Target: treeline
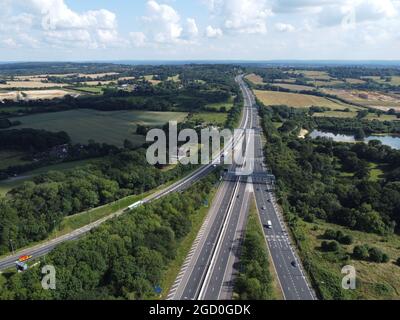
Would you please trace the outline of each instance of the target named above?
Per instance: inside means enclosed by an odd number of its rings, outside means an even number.
[[[51,148],[56,146],[70,143],[70,138],[66,132],[61,132],[55,133],[43,130],[27,129],[14,129],[12,130],[6,130],[0,131],[0,150],[20,150],[24,151],[39,152],[45,151]]]
[[[118,72],[122,71],[126,68],[121,65],[108,63],[80,63],[58,62],[28,62],[24,63],[8,63],[0,65],[0,74],[5,75],[11,77],[15,75],[41,75],[45,74],[82,73],[91,73],[89,74],[97,73]]]
[[[13,126],[16,126],[22,124],[18,121],[10,121],[9,119],[5,118],[0,118],[0,129],[8,129]]]
[[[353,134],[357,133],[361,129],[368,135],[383,133],[394,134],[400,133],[400,122],[392,121],[368,120],[353,118],[342,118],[322,117],[318,117],[314,119],[314,120],[318,128],[322,130],[331,131],[337,133],[349,133]]]
[[[178,89],[180,88],[168,89],[162,86],[156,88],[145,83],[138,86],[134,92],[120,91],[112,89],[104,90],[104,95],[100,96],[84,96],[75,98],[68,96],[61,99],[30,101],[22,101],[16,102],[10,101],[6,101],[4,105],[20,108],[25,114],[56,112],[74,109],[93,109],[103,111],[126,110],[170,111],[204,111],[207,104],[226,102],[231,96],[235,89],[225,87],[221,88],[217,87],[207,90],[196,88]]]
[[[64,172],[51,172],[34,178],[33,180],[11,190],[5,198],[0,199],[0,255],[10,251],[9,243],[13,242],[15,247],[22,247],[34,241],[45,239],[51,231],[58,226],[64,217],[105,204],[132,194],[141,194],[157,187],[166,182],[179,177],[192,168],[192,166],[178,166],[168,171],[162,171],[148,164],[146,160],[145,149],[134,151],[126,150],[115,155],[95,162],[89,165]]]
[[[320,69],[322,71],[327,71],[329,75],[335,78],[356,78],[360,79],[363,77],[371,76],[388,77],[398,75],[400,75],[400,69],[398,68],[373,67],[357,66],[338,66],[334,67],[328,67]]]
[[[274,116],[273,109],[262,108],[263,128],[267,135],[266,157],[273,172],[277,176],[279,195],[282,199],[282,204],[289,216],[300,217],[312,222],[316,217],[331,222],[362,231],[383,234],[398,232],[397,226],[400,222],[400,174],[399,170],[400,158],[400,151],[394,150],[376,141],[372,141],[368,144],[343,144],[324,139],[297,139],[297,133],[304,124],[300,117],[288,120],[296,125],[298,131],[287,131],[283,125],[278,131],[273,125],[272,120]],[[370,178],[370,162],[386,164],[387,168],[385,179],[373,182]],[[343,172],[350,173],[346,177]]]
[[[217,176],[213,174],[194,185],[187,191],[182,194],[173,194],[163,199],[136,209],[118,218],[104,224],[84,238],[74,242],[65,243],[54,250],[46,259],[46,263],[55,266],[57,274],[57,290],[43,290],[40,284],[41,278],[40,268],[35,267],[26,272],[9,275],[0,275],[0,300],[41,300],[46,299],[69,300],[120,299],[153,299],[157,297],[155,288],[160,285],[168,265],[176,256],[176,251],[182,240],[191,229],[191,221],[208,198],[209,194],[217,180]]]
[[[68,162],[88,159],[107,156],[111,156],[120,152],[121,150],[116,146],[103,143],[101,144],[90,140],[87,145],[75,144],[76,145],[69,144],[65,146],[66,150],[66,154],[61,155],[56,151],[48,150],[38,153],[35,151],[24,156],[22,160],[31,161],[25,164],[11,165],[6,168],[0,170],[0,180],[4,180],[21,174],[30,171],[47,166],[60,163],[61,162]],[[129,142],[125,143],[127,149],[134,149],[132,143]]]
[[[239,88],[237,88],[237,89],[234,101],[233,107],[229,110],[227,120],[225,124],[225,128],[227,128],[233,130],[239,126],[239,123],[242,115],[244,103],[242,94]]]

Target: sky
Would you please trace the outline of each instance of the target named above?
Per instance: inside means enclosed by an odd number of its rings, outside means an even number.
[[[59,61],[118,60],[331,60],[400,60],[400,0],[0,0],[0,61]]]

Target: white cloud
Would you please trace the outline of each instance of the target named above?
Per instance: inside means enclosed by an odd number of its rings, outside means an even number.
[[[275,25],[275,29],[280,32],[293,32],[295,29],[293,25],[285,23],[276,23]]]
[[[219,28],[214,28],[211,26],[207,26],[206,31],[206,36],[209,38],[217,38],[222,37],[223,33],[223,31]]]
[[[195,19],[191,18],[187,18],[183,33],[183,38],[188,39],[192,39],[198,36],[199,32]]]
[[[213,14],[221,19],[222,28],[229,32],[248,34],[265,34],[267,31],[267,19],[272,13],[270,9],[267,5],[267,0],[208,0],[206,3]]]
[[[6,38],[6,39],[1,40],[2,47],[9,48],[14,49],[12,48],[17,48],[18,46],[18,45],[14,39],[10,38]]]
[[[4,29],[4,24],[9,31],[21,34],[25,34],[25,36],[19,36],[25,45],[37,46],[40,41],[27,34],[36,34],[42,42],[58,46],[67,46],[69,45],[78,46],[95,47],[100,46],[115,45],[123,42],[119,37],[117,29],[117,22],[116,15],[112,12],[104,9],[96,10],[91,10],[81,13],[76,12],[69,8],[64,0],[24,0],[6,1],[2,0],[2,4],[8,12],[6,16],[1,18],[4,22],[0,27]],[[16,10],[24,11],[16,15],[11,13]],[[63,45],[63,39],[66,41]]]
[[[275,14],[295,14],[297,17],[302,16],[313,16],[317,21],[320,26],[333,26],[341,24],[345,20],[354,20],[354,23],[371,22],[383,19],[388,19],[396,17],[398,14],[398,8],[400,4],[398,0],[272,0],[272,9]]]
[[[178,13],[170,6],[163,4],[159,4],[155,1],[147,1],[147,15],[142,18],[146,22],[150,32],[155,42],[163,43],[176,42],[180,37],[182,33],[182,28],[180,24],[180,17]]]
[[[191,41],[196,38],[199,32],[195,19],[191,18],[187,18],[183,23],[179,14],[171,5],[161,4],[153,0],[147,2],[147,14],[142,19],[145,25],[145,31],[144,33],[149,42],[163,44],[167,44]]]
[[[131,41],[132,45],[135,47],[144,47],[146,44],[147,37],[146,36],[143,32],[130,32],[129,34]]]

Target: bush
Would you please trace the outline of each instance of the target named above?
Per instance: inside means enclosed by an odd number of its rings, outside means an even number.
[[[389,261],[389,259],[388,255],[381,251],[380,249],[376,248],[370,248],[369,251],[369,260],[373,262],[381,263],[385,263]]]
[[[360,246],[356,246],[353,251],[353,257],[360,260],[368,260],[372,262],[381,263],[387,263],[390,259],[388,255],[381,250],[375,247],[371,247],[371,248],[366,245],[362,245]]]
[[[359,245],[355,246],[353,251],[353,255],[355,259],[364,260],[368,259],[369,255],[369,249],[367,245]]]
[[[335,231],[331,229],[327,229],[323,235],[323,239],[331,240],[335,240],[342,244],[348,245],[352,243],[353,241],[353,239],[351,235],[346,235],[341,231]]]
[[[335,231],[331,229],[327,229],[323,235],[323,239],[334,240],[336,239],[336,233]]]
[[[353,237],[350,235],[345,235],[338,241],[341,243],[347,245],[349,245],[353,243]]]
[[[337,252],[339,250],[339,246],[338,242],[334,241],[326,242],[328,241],[323,241],[321,245],[321,249],[326,252]]]
[[[397,265],[400,266],[400,258],[398,258],[396,262]]]

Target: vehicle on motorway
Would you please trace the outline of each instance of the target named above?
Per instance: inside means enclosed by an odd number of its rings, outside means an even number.
[[[263,205],[262,210],[266,210],[266,207],[264,206]]]
[[[266,226],[267,229],[272,229],[272,222],[269,220],[268,219]]]
[[[20,257],[19,256],[18,262],[25,262],[31,259],[32,257],[32,255],[24,255]]]
[[[143,201],[139,201],[129,206],[123,211],[126,211],[124,212],[129,211],[138,207],[142,205],[143,203]]]
[[[291,264],[294,268],[297,268],[297,262],[296,261],[292,261]]]
[[[28,269],[28,265],[26,263],[19,261],[17,261],[16,264],[16,268],[18,272],[23,272],[27,270]]]

